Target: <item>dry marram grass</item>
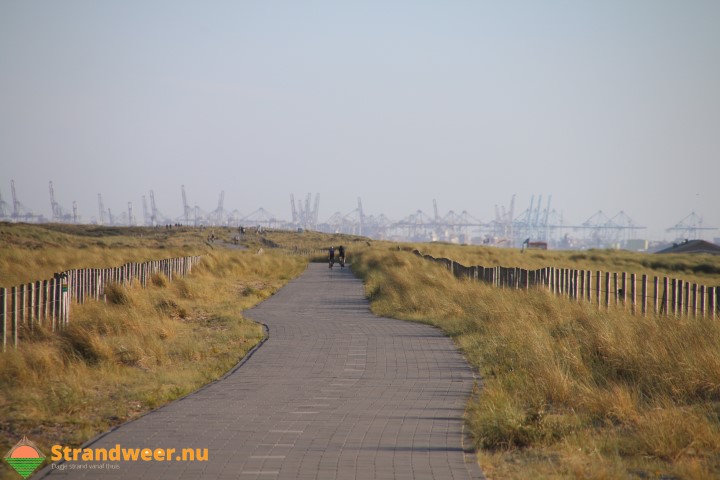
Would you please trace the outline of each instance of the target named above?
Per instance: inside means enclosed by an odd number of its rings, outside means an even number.
[[[0,451],[7,451],[22,435],[28,435],[45,451],[53,444],[78,445],[100,432],[188,393],[224,374],[244,356],[263,336],[262,326],[241,318],[241,312],[267,297],[304,269],[305,261],[299,258],[269,254],[258,256],[249,252],[208,249],[191,276],[169,282],[162,276],[156,276],[146,289],[112,286],[106,289],[108,304],[93,301],[73,306],[72,320],[68,328],[59,334],[49,332],[39,327],[26,334],[17,350],[0,355]],[[16,478],[5,464],[0,464],[0,478]],[[87,261],[103,261],[89,257]]]
[[[673,475],[679,478],[702,479],[720,476],[720,322],[703,319],[683,319],[635,316],[619,311],[607,312],[552,296],[544,291],[501,290],[476,282],[455,279],[446,269],[406,252],[378,248],[356,257],[354,268],[365,280],[374,313],[437,325],[453,337],[470,363],[480,371],[484,385],[468,406],[467,423],[478,447],[480,462],[492,478],[652,478],[656,475]],[[452,250],[447,247],[446,256],[454,258]]]

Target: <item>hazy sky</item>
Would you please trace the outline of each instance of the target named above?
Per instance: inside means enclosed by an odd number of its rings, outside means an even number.
[[[7,202],[13,178],[21,201],[36,212],[50,216],[48,181],[53,180],[57,199],[67,210],[76,199],[84,221],[97,216],[97,193],[102,193],[106,206],[120,213],[131,200],[141,217],[141,196],[153,189],[161,212],[177,218],[182,212],[180,185],[185,184],[190,203],[212,211],[224,189],[226,209],[248,214],[262,206],[281,218],[290,219],[289,194],[320,193],[320,219],[352,211],[361,196],[366,213],[398,219],[421,209],[431,214],[434,197],[441,212],[465,210],[484,221],[493,220],[495,204],[507,205],[516,193],[516,213],[529,206],[531,194],[553,195],[553,206],[563,212],[565,223],[580,224],[600,209],[610,217],[622,210],[656,236],[693,211],[704,217],[704,225],[720,227],[720,2],[716,0],[478,1],[465,0],[405,1],[240,1],[22,1],[0,0],[0,193]]]

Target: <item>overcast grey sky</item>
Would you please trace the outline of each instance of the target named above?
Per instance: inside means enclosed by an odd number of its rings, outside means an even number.
[[[85,221],[97,215],[97,193],[102,193],[106,205],[119,213],[132,201],[140,213],[142,196],[153,190],[161,211],[176,218],[182,211],[180,185],[185,184],[190,203],[212,211],[224,189],[226,208],[249,213],[261,206],[282,218],[290,218],[289,194],[321,193],[320,219],[353,210],[361,196],[366,212],[396,219],[422,209],[430,214],[434,197],[442,212],[465,210],[484,221],[493,220],[495,204],[508,204],[517,193],[516,213],[528,206],[531,194],[553,195],[553,206],[563,212],[565,223],[581,223],[600,209],[610,217],[622,210],[656,237],[693,210],[704,217],[705,226],[720,226],[720,2],[716,0],[478,1],[463,0],[367,1],[250,0],[246,1],[0,1],[0,192],[7,202],[13,178],[23,204],[49,217],[48,180],[54,181],[57,200],[68,209],[75,199]]]

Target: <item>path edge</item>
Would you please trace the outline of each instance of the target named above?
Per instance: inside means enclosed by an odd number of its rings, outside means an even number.
[[[83,449],[89,447],[111,433],[143,417],[154,413],[175,403],[183,400],[215,384],[224,380],[242,367],[256,352],[265,343],[270,339],[269,327],[265,324],[251,319],[255,323],[259,324],[263,327],[264,337],[244,355],[236,365],[220,377],[204,385],[199,388],[176,399],[164,405],[155,408],[99,434],[82,444],[78,448]],[[52,466],[54,464],[58,465],[66,463],[64,459],[56,462],[52,462],[39,471],[33,478],[45,478],[53,471]]]

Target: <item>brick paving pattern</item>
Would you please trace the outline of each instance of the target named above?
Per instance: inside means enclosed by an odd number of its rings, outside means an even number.
[[[312,263],[304,274],[245,315],[269,326],[269,339],[249,357],[245,363],[224,379],[95,439],[88,447],[159,448],[208,448],[209,460],[201,462],[106,462],[117,468],[90,469],[92,462],[65,462],[66,470],[45,468],[41,475],[73,478],[182,479],[450,479],[483,478],[474,454],[463,450],[463,410],[474,384],[473,373],[449,339],[430,326],[377,317],[371,313],[360,282],[349,270]],[[70,471],[72,465],[89,467]]]

